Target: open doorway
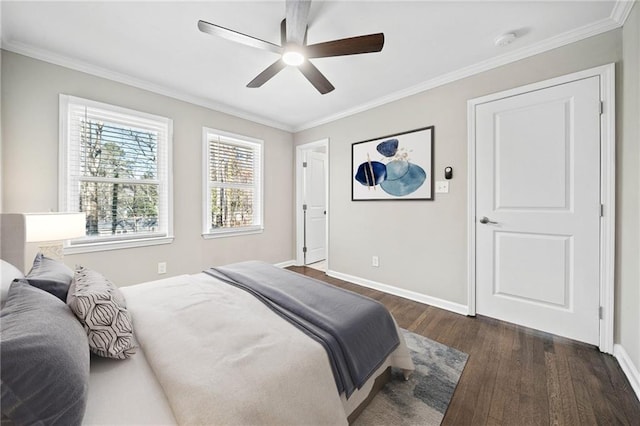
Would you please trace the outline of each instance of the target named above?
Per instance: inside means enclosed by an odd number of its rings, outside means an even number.
[[[318,141],[298,146],[296,150],[296,186],[297,190],[296,205],[296,221],[297,225],[296,240],[296,265],[303,265],[324,271],[328,269],[327,249],[328,245],[328,138]]]

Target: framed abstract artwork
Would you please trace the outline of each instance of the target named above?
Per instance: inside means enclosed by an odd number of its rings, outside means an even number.
[[[369,140],[352,144],[352,201],[393,200],[433,200],[433,160],[434,126],[422,128]]]

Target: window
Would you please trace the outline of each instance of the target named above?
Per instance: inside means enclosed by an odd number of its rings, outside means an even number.
[[[60,95],[60,169],[61,173],[60,204],[61,211],[86,212],[86,236],[72,241],[65,246],[65,252],[82,252],[166,243],[172,240],[171,182],[170,178],[171,160],[172,120],[166,118],[66,95]]]
[[[252,138],[236,135],[212,129],[203,128],[203,155],[204,159],[203,176],[203,236],[207,238],[259,232],[263,231],[262,208],[262,152],[263,142]]]

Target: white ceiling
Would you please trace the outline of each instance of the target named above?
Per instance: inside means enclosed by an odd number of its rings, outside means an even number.
[[[631,8],[630,3],[623,1],[512,1],[314,1],[309,12],[308,44],[378,32],[385,33],[385,47],[380,53],[311,60],[336,88],[333,92],[321,96],[295,68],[288,67],[258,89],[245,88],[246,84],[276,59],[277,55],[202,33],[196,27],[200,19],[279,44],[279,25],[285,14],[285,1],[133,2],[31,2],[1,1],[2,48],[117,80],[291,131],[307,128],[459,78],[621,26]],[[519,36],[514,43],[502,48],[494,46],[495,38],[506,32],[514,32]]]

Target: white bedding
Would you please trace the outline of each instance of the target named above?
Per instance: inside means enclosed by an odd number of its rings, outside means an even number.
[[[276,424],[346,424],[346,418],[367,396],[373,383],[373,379],[348,399],[338,395],[326,352],[321,345],[275,314],[261,302],[245,292],[205,274],[180,276],[123,288],[142,350],[131,359],[123,361],[100,360],[92,363],[89,400],[85,424]],[[401,345],[380,368],[379,373],[390,365],[405,369],[414,369],[401,334]]]

